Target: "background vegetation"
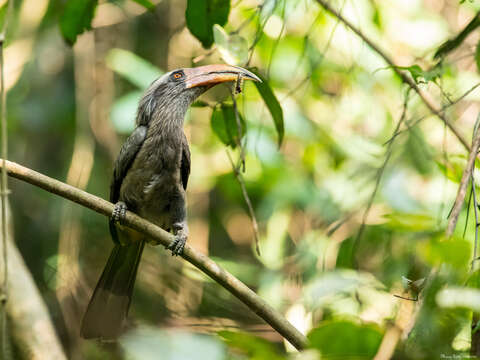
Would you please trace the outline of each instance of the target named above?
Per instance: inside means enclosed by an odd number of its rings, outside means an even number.
[[[237,299],[181,259],[173,258],[162,248],[148,247],[141,262],[127,332],[117,344],[101,344],[79,338],[79,323],[89,297],[112,246],[105,218],[27,184],[13,180],[9,183],[16,242],[42,294],[69,359],[268,359],[373,358],[424,359],[467,355],[478,327],[471,314],[480,311],[480,289],[473,263],[475,227],[472,200],[469,219],[464,207],[452,238],[444,234],[469,151],[394,70],[402,72],[419,87],[470,144],[480,107],[478,66],[480,62],[478,1],[438,0],[340,0],[329,2],[395,61],[395,69],[357,35],[313,0],[107,0],[16,0],[10,12],[6,2],[0,9],[0,20],[9,19],[5,52],[5,79],[8,109],[9,159],[107,199],[113,161],[123,140],[133,129],[136,106],[143,90],[161,73],[176,68],[223,62],[255,69],[266,81],[262,87],[247,82],[235,100],[243,123],[240,139],[231,95],[227,87],[219,87],[203,96],[187,114],[185,129],[192,149],[192,169],[188,192],[190,245],[205,253],[246,283],[310,338],[309,349],[297,354],[282,338]],[[251,209],[258,223],[260,255],[256,254]]]

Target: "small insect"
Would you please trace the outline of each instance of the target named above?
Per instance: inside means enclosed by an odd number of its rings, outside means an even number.
[[[238,94],[242,92],[241,86],[242,86],[243,79],[240,73],[238,73],[235,88],[235,93]]]

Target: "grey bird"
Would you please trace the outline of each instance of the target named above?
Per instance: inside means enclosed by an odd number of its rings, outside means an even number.
[[[145,243],[149,240],[142,234],[119,224],[126,213],[127,209],[154,223],[175,235],[174,241],[168,246],[174,256],[182,254],[188,235],[185,193],[190,172],[190,155],[189,146],[183,130],[184,117],[188,108],[196,98],[210,88],[220,83],[234,81],[238,84],[241,79],[261,81],[256,75],[242,68],[228,65],[208,65],[202,67],[173,70],[154,81],[146,91],[139,104],[136,120],[136,128],[123,145],[115,162],[113,176],[110,189],[110,201],[116,204],[109,223],[111,236],[115,244],[107,263],[93,293],[82,322],[81,335],[85,338],[115,339],[121,334],[131,301],[136,274]]]

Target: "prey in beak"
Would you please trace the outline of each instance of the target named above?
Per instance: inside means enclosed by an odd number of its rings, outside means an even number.
[[[218,64],[214,65],[209,65],[193,68],[184,69],[186,89],[201,86],[206,86],[209,88],[220,83],[234,81],[236,81],[236,91],[239,92],[241,83],[243,79],[261,82],[261,79],[251,72],[240,67],[222,64]]]

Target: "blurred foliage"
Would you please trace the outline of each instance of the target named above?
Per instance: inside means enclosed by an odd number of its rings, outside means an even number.
[[[148,247],[141,262],[126,333],[116,344],[102,344],[78,338],[78,322],[112,245],[105,218],[17,180],[9,182],[17,243],[47,304],[62,343],[71,359],[370,359],[386,345],[382,344],[396,328],[401,333],[392,348],[394,359],[432,359],[467,356],[470,347],[472,316],[479,313],[480,285],[476,263],[474,203],[463,208],[454,237],[446,240],[443,234],[467,159],[467,152],[445,126],[424,107],[419,99],[365,42],[320,8],[316,0],[117,0],[103,1],[17,0],[8,15],[6,3],[0,6],[0,24],[9,16],[5,61],[10,159],[107,198],[112,165],[121,143],[134,127],[136,107],[144,89],[160,75],[175,68],[223,62],[248,68],[262,78],[262,83],[243,82],[235,98],[238,120],[229,88],[220,85],[207,93],[187,112],[185,128],[192,150],[192,171],[187,194],[191,245],[207,254],[249,286],[310,338],[309,349],[297,353],[235,297],[185,262],[170,256],[162,249]],[[341,0],[329,2],[391,56],[400,70],[406,72],[469,140],[480,110],[479,73],[479,1],[416,0],[412,1]],[[243,179],[259,224],[261,257],[256,254],[248,208],[226,152],[235,162],[245,158]],[[480,176],[475,170],[475,187]]]

